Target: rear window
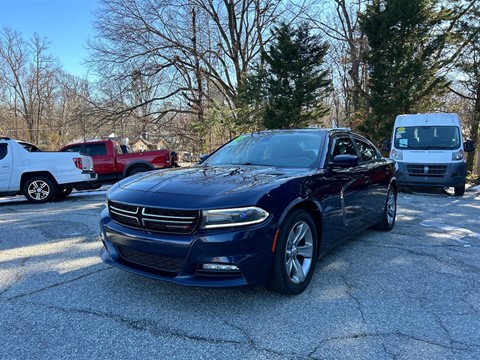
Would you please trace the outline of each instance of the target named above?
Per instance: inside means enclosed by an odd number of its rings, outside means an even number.
[[[91,145],[86,145],[85,147],[85,151],[86,155],[92,156],[96,156],[107,155],[107,151],[106,146],[105,144],[93,144]]]

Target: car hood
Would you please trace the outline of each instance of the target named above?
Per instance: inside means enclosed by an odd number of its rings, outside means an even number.
[[[181,168],[153,171],[130,181],[126,179],[118,184],[120,188],[149,194],[172,194],[192,196],[206,196],[211,197],[224,196],[230,194],[241,193],[253,191],[258,192],[263,192],[268,188],[275,187],[289,179],[304,175],[313,171],[309,169],[289,168],[288,169],[271,167],[245,166],[212,167],[208,166],[197,166],[199,167]]]

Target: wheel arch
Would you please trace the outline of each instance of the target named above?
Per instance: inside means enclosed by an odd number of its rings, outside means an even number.
[[[125,168],[122,176],[123,178],[127,177],[130,171],[134,168],[139,166],[144,167],[148,167],[150,171],[154,169],[154,167],[150,162],[141,160],[143,161],[135,161],[131,163],[128,164]]]
[[[298,199],[294,202],[285,210],[280,219],[278,228],[280,229],[281,224],[282,224],[287,216],[292,212],[296,210],[303,210],[307,212],[311,217],[314,223],[316,232],[317,244],[317,257],[319,257],[322,238],[322,220],[323,222],[321,207],[314,201],[307,199]]]
[[[50,172],[46,171],[38,171],[34,172],[27,172],[22,174],[20,185],[20,189],[23,189],[24,186],[28,179],[29,179],[36,176],[42,176],[47,178],[53,182],[55,186],[59,185],[55,178]]]

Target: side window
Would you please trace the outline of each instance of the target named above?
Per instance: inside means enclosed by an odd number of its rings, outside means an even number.
[[[71,147],[67,148],[63,151],[70,152],[81,152],[81,146],[73,146]]]
[[[0,160],[6,157],[7,153],[7,144],[0,144]]]
[[[331,156],[332,161],[334,157],[338,155],[357,155],[354,145],[350,137],[339,137],[334,140],[333,146],[330,152]]]
[[[374,160],[378,158],[378,155],[374,148],[369,144],[363,141],[357,139],[354,141],[356,141],[360,154],[362,162],[363,161],[369,161]]]
[[[94,144],[90,145],[85,145],[86,155],[93,156],[105,155],[107,154],[106,145],[104,144]]]

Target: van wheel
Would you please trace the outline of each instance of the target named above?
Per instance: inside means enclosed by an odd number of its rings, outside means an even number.
[[[464,195],[465,189],[465,184],[461,185],[463,186],[456,187],[454,188],[454,192],[455,196],[459,196],[460,197]]]
[[[34,203],[42,203],[47,202],[53,199],[56,195],[56,187],[53,182],[49,178],[42,176],[33,176],[26,181],[23,188],[23,193],[26,198],[30,201]]]
[[[316,229],[315,225],[310,215],[305,210],[295,210],[287,216],[280,229],[275,251],[274,256],[272,279],[270,285],[270,289],[277,292],[287,294],[298,294],[304,291],[308,285],[313,275],[317,259],[317,246],[318,248]]]

